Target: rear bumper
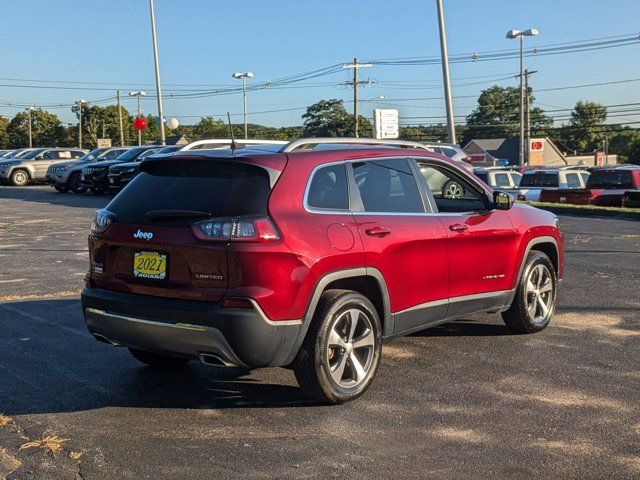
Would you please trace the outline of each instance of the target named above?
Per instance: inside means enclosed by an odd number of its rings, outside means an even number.
[[[131,347],[163,354],[192,358],[198,358],[202,354],[216,355],[228,364],[243,366],[251,368],[288,365],[293,359],[298,350],[301,321],[274,322],[267,319],[257,305],[255,309],[221,309],[218,303],[170,299],[117,292],[98,288],[83,289],[82,303],[87,329],[98,338],[119,346]]]

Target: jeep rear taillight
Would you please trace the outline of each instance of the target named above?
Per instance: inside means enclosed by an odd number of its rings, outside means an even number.
[[[203,221],[193,223],[191,227],[194,234],[198,239],[208,241],[234,241],[257,242],[267,242],[280,240],[280,236],[277,230],[269,218],[264,217],[259,218],[243,219],[210,219]]]

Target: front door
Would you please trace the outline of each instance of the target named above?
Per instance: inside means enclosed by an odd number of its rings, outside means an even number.
[[[450,304],[448,313],[450,317],[500,306],[504,303],[514,282],[513,276],[518,238],[507,211],[491,209],[488,197],[482,187],[451,168],[431,161],[419,161],[418,165],[427,187],[438,209],[438,217],[444,227],[448,237],[448,277]]]
[[[402,158],[394,158],[355,162],[351,164],[357,192],[357,201],[361,204],[354,208],[354,216],[364,248],[366,266],[376,269],[383,275],[389,292],[391,309],[395,324],[386,334],[405,332],[425,326],[444,317],[446,313],[448,292],[447,281],[447,255],[446,250],[447,234],[441,221],[430,212],[425,196],[419,190],[417,180],[409,160]]]

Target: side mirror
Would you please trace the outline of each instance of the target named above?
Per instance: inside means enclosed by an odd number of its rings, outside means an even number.
[[[501,210],[507,210],[511,209],[514,203],[514,197],[505,192],[499,191],[493,191],[493,205],[494,209]]]

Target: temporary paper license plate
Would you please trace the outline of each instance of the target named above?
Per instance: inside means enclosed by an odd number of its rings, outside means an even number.
[[[167,264],[167,255],[157,252],[141,251],[135,253],[134,258],[133,273],[135,277],[139,278],[156,279],[161,280],[166,278]]]

